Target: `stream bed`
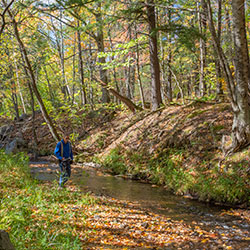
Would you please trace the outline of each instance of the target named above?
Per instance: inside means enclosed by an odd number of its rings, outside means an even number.
[[[85,166],[73,165],[71,180],[74,184],[79,186],[83,191],[92,193],[98,196],[104,196],[118,199],[124,202],[129,202],[141,207],[144,210],[163,215],[175,220],[181,220],[188,224],[194,223],[206,230],[220,235],[222,240],[227,242],[233,249],[241,249],[245,250],[250,249],[250,222],[244,217],[230,214],[230,208],[226,207],[213,205],[196,201],[179,196],[174,195],[168,192],[162,187],[157,187],[144,183],[104,174],[96,168],[87,167]],[[59,168],[57,164],[46,162],[30,162],[32,176],[37,179],[43,181],[51,181],[58,180],[58,172]],[[238,210],[248,214],[249,210]]]

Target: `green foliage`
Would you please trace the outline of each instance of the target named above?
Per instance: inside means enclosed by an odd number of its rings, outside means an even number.
[[[110,153],[103,161],[103,165],[106,169],[110,171],[114,174],[123,174],[126,172],[126,168],[124,156],[122,155],[121,148],[117,147],[118,148],[112,149]]]
[[[207,67],[205,67],[205,80],[207,85],[208,85],[210,89],[211,90],[209,91],[214,90],[215,92],[217,83],[216,72],[216,67],[215,63],[209,63]]]
[[[144,35],[136,39],[132,39],[126,43],[122,44],[119,44],[115,45],[113,51],[107,52],[99,52],[97,56],[100,58],[105,57],[106,61],[105,63],[98,63],[96,64],[101,65],[106,69],[110,69],[117,68],[126,67],[134,63],[134,58],[133,58],[127,55],[132,53],[130,52],[135,51],[137,45],[140,46],[140,49],[144,47],[145,47],[146,44],[145,44],[147,37]]]
[[[186,172],[184,168],[181,165],[182,161],[182,157],[183,151],[171,150],[165,150],[157,154],[152,158],[150,160],[148,166],[151,171],[151,180],[155,183],[163,185],[166,185],[168,189],[172,190],[177,193],[183,193],[187,192],[190,186],[190,182],[192,182],[192,176]]]
[[[199,31],[198,28],[194,27],[189,27],[183,24],[171,23],[172,24],[165,25],[160,27],[159,30],[169,33],[171,33],[177,37],[177,41],[181,44],[185,46],[187,49],[192,51],[195,52],[195,43],[197,40],[198,39],[202,37],[202,36]]]
[[[248,203],[250,202],[249,198],[250,192],[248,188],[247,189],[247,184],[245,180],[242,176],[239,176],[239,172],[244,169],[244,165],[236,164],[230,171],[226,171],[219,169],[215,167],[211,170],[211,174],[200,173],[195,184],[192,188],[193,191],[199,194],[200,199],[205,200],[210,200],[228,203],[235,204],[244,203],[244,202]]]

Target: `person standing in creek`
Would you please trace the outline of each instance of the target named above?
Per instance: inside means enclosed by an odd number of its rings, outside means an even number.
[[[64,184],[67,182],[71,175],[71,165],[73,162],[73,154],[71,144],[69,140],[69,134],[65,133],[62,140],[59,142],[58,142],[54,151],[55,156],[56,156],[59,161],[59,165],[61,173],[60,176],[59,181],[59,185],[60,187],[64,187]]]

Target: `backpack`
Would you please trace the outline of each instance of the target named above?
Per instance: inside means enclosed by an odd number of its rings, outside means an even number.
[[[60,144],[61,142],[61,156],[63,159],[63,144],[61,140]],[[69,144],[70,154],[71,156],[72,149],[71,144],[72,143],[68,142]]]

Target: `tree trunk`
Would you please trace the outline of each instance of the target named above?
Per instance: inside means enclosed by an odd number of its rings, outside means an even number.
[[[89,66],[90,78],[90,82],[93,82],[93,63],[94,65],[93,61],[92,50],[91,41],[89,41],[89,56],[87,63],[88,68]],[[89,86],[89,98],[91,106],[92,108],[94,105],[94,93],[93,88],[90,83]]]
[[[209,27],[211,34],[214,46],[215,49],[220,60],[220,63],[225,75],[226,80],[229,92],[229,96],[231,100],[232,106],[235,106],[236,104],[236,99],[234,94],[235,92],[235,86],[234,81],[229,65],[228,61],[223,51],[221,46],[220,46],[213,21],[213,17],[212,13],[211,4],[210,0],[207,0],[208,14]]]
[[[222,75],[221,68],[218,55],[215,52],[216,56],[215,62],[216,72],[217,79],[216,92],[217,98],[219,99],[222,94],[223,96],[222,83]],[[221,29],[222,13],[222,0],[217,0],[218,10],[218,20],[217,29],[218,41],[220,47],[221,45]]]
[[[78,47],[79,64],[80,80],[81,84],[80,89],[81,87],[82,99],[82,103],[83,105],[87,104],[86,91],[86,89],[84,81],[84,77],[83,64],[82,56],[81,39],[81,35],[79,29],[77,31]],[[79,22],[78,20],[77,24],[78,28],[80,27]]]
[[[11,96],[13,104],[14,112],[15,110],[16,119],[19,120],[19,113],[18,104],[18,100],[16,92],[16,86],[14,81],[12,79],[11,81]]]
[[[98,25],[96,39],[97,44],[98,52],[104,52],[104,44],[103,29],[102,22],[103,22],[101,13],[99,13],[95,15]],[[101,81],[102,81],[107,84],[108,83],[107,70],[102,68],[104,67],[101,65],[99,65],[99,69]],[[104,103],[108,103],[110,102],[110,98],[108,92],[106,88],[102,88],[102,102]],[[98,61],[100,64],[104,64],[106,62],[105,57],[98,57]],[[99,6],[100,7],[101,4],[98,4]],[[101,12],[101,8],[98,9],[100,9]]]
[[[32,86],[28,78],[29,78],[29,75],[25,66],[24,65],[24,70],[28,80],[28,86],[30,94],[31,100],[32,117],[32,131],[34,142],[34,150],[35,158],[36,158],[37,152],[38,150],[37,151],[38,141],[36,132],[35,123],[35,115],[36,117],[35,110],[35,102],[33,93],[32,88]]]
[[[172,80],[171,63],[172,58],[172,54],[170,50],[169,50],[167,58],[167,79],[166,90],[168,101],[171,102],[173,101],[173,97]]]
[[[116,88],[116,90],[119,94],[120,91],[117,79],[117,74],[116,69],[117,68],[113,67],[113,76]],[[108,29],[108,33],[110,45],[110,49],[113,53],[113,48],[114,48],[111,35],[111,31],[109,27]],[[119,105],[120,101],[118,98],[117,98],[116,97],[115,102],[117,102]],[[113,61],[115,58],[112,54],[111,60]]]
[[[75,61],[76,53],[76,33],[74,33],[74,42],[73,51],[72,66],[72,82],[73,80],[72,93],[71,97],[72,101],[71,104],[73,105],[75,102],[75,96],[76,80],[76,70],[75,63],[76,59]]]
[[[50,95],[50,100],[54,106],[54,95],[53,93],[51,84],[49,79],[48,74],[46,67],[45,65],[43,68],[45,75],[48,87],[49,97]]]
[[[161,90],[162,100],[164,101],[166,94],[167,96],[167,92],[166,89],[167,91],[166,85],[167,83],[166,78],[165,61],[165,52],[163,43],[162,32],[159,33],[160,47],[160,61],[161,73],[162,71],[161,76],[161,80],[162,86]]]
[[[145,104],[145,100],[143,88],[141,79],[140,70],[140,58],[139,47],[137,43],[136,45],[136,62],[137,72],[137,76],[139,88],[140,95],[142,106],[143,110],[144,109],[146,105]]]
[[[131,69],[130,64],[128,67],[124,67],[125,82],[126,88],[126,97],[130,99],[132,99],[131,88]]]
[[[61,40],[61,44],[59,48],[60,50],[61,48],[60,53],[60,57],[61,67],[62,75],[63,89],[65,94],[70,101],[70,99],[71,93],[69,92],[71,92],[67,82],[67,78],[65,73],[65,69],[64,54],[64,40],[62,26],[62,22],[60,22],[60,26]],[[60,9],[60,18],[62,21],[62,12]]]
[[[36,159],[37,151],[38,140],[37,138],[35,124],[35,102],[33,93],[32,88],[30,81],[30,77],[27,71],[27,69],[25,65],[25,61],[22,55],[22,59],[23,63],[22,63],[25,74],[26,75],[27,83],[30,95],[30,101],[32,112],[32,131],[34,143],[34,149],[35,157]]]
[[[157,43],[157,35],[156,26],[155,13],[154,0],[147,0],[147,14],[149,26],[149,43],[150,57],[151,77],[152,98],[152,110],[157,110],[155,109],[159,108],[162,103],[161,93],[160,74],[160,70],[158,54]]]
[[[249,58],[246,35],[245,21],[245,17],[244,0],[236,0],[232,1],[233,32],[235,37],[234,36],[235,63],[235,75],[236,85],[235,83],[226,58],[221,47],[219,45],[218,38],[217,38],[213,22],[211,4],[210,0],[207,0],[209,11],[208,10],[209,18],[209,25],[213,40],[219,56],[221,65],[224,71],[226,78],[230,96],[231,100],[234,118],[233,120],[232,133],[232,145],[224,151],[228,154],[234,152],[250,144],[250,98],[249,94],[250,90],[250,67]]]
[[[245,0],[232,0],[232,14],[233,30],[234,38],[235,60],[235,78],[236,80],[235,93],[237,105],[233,107],[234,115],[233,124],[232,128],[233,150],[243,147],[250,144],[250,64],[249,59],[248,44],[246,36],[245,9]]]
[[[13,28],[14,29],[14,33],[18,43],[24,60],[31,80],[32,88],[35,94],[39,104],[41,111],[46,122],[54,139],[57,141],[61,140],[60,139],[55,128],[51,119],[47,111],[39,92],[37,88],[34,73],[31,66],[27,53],[26,49],[21,39],[20,40],[19,32],[17,27],[17,23],[13,15],[9,9],[8,12],[8,13],[11,19]],[[5,1],[6,0],[2,0],[5,5],[6,7]]]
[[[234,64],[233,59],[234,56],[233,55],[234,51],[233,53],[233,48],[232,44],[233,44],[232,26],[231,21],[231,17],[229,13],[230,11],[228,6],[226,4],[225,8],[226,16],[225,15],[226,25],[226,39],[228,42],[229,46],[227,46],[227,50],[225,54],[226,54],[230,61]]]
[[[16,84],[14,80],[13,81],[14,74],[14,70],[12,65],[10,62],[8,69],[8,71],[7,76],[10,81],[11,96],[12,104],[13,102],[13,107],[17,121],[19,118],[19,113],[18,102],[17,93]],[[6,49],[6,53],[8,57],[8,61],[11,61],[9,49],[7,47]]]
[[[171,36],[172,35],[168,34],[168,43],[169,45],[167,53],[167,74],[166,91],[166,95],[169,103],[173,101],[173,96],[172,83],[172,79],[171,64],[172,58],[171,45],[172,41]],[[168,13],[168,24],[170,27],[171,23],[171,11],[169,8]]]
[[[184,103],[184,96],[183,91],[179,82],[175,74],[170,67],[169,69],[174,77],[175,80],[178,87],[180,91],[179,93],[180,93],[182,100],[183,105]]]
[[[16,75],[17,83],[20,95],[21,103],[22,101],[23,110],[25,114],[27,113],[25,105],[23,96],[22,91],[20,84],[19,75],[18,68],[15,56],[14,54],[14,62],[16,71]]]
[[[130,99],[132,99],[132,90],[131,73],[131,67],[130,62],[131,54],[129,51],[128,56],[129,57],[123,60],[127,61],[125,60],[127,59],[128,61],[129,62],[127,67],[124,67],[125,82],[126,86],[126,97]],[[127,29],[128,35],[130,40],[128,41],[131,41],[131,29],[129,24],[129,27]]]
[[[203,36],[203,38],[200,38],[200,71],[199,90],[199,96],[202,97],[205,95],[206,91],[205,75],[206,59],[206,41],[203,39],[205,39],[206,25],[206,16],[207,10],[205,2],[205,0],[201,0],[200,2],[201,6],[201,10],[199,13],[199,28],[200,32]]]
[[[145,104],[145,100],[143,88],[141,78],[140,68],[141,70],[140,63],[140,52],[138,43],[136,43],[136,65],[137,75],[137,79],[139,87],[140,97],[143,110],[144,109],[146,105]],[[135,24],[135,39],[139,38],[138,37],[137,27]]]

